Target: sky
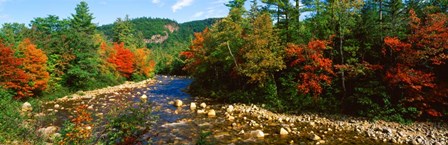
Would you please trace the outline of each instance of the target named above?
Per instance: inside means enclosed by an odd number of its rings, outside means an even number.
[[[118,17],[124,17],[128,14],[130,18],[147,17],[167,18],[170,19],[175,20],[180,23],[195,20],[218,17],[225,17],[228,13],[228,8],[224,5],[229,0],[85,0],[88,4],[91,12],[95,18],[93,22],[100,25],[113,23]],[[24,23],[28,25],[31,20],[38,17],[45,17],[49,15],[55,15],[60,17],[58,18],[66,18],[70,17],[72,13],[75,13],[75,6],[82,0],[0,0],[0,26],[4,23],[9,23],[13,22]]]

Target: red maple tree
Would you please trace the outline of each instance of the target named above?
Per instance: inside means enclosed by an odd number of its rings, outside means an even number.
[[[297,87],[299,91],[303,94],[312,94],[315,99],[321,94],[323,90],[323,86],[331,84],[332,76],[334,73],[332,66],[332,62],[331,59],[326,58],[323,56],[323,52],[326,48],[326,42],[319,40],[309,41],[308,46],[300,46],[293,44],[288,45],[286,50],[287,54],[292,60],[290,66],[294,66],[299,67],[300,71],[298,75],[299,83]]]
[[[129,79],[134,71],[134,64],[133,66],[134,60],[134,54],[128,49],[124,47],[124,43],[119,43],[121,44],[114,43],[114,48],[115,52],[110,54],[108,60],[106,60],[110,63],[114,64],[115,67],[117,71],[118,71],[125,77]]]
[[[31,91],[32,89],[28,84],[28,80],[29,76],[21,69],[20,68],[23,62],[23,59],[15,57],[14,54],[15,53],[11,48],[4,45],[0,39],[0,86],[9,89],[16,91],[16,96],[14,98],[19,99],[31,96],[32,95]]]
[[[427,15],[427,18],[423,21],[417,17],[414,11],[410,9],[410,28],[412,32],[408,37],[408,42],[401,42],[398,38],[386,37],[384,40],[387,48],[383,49],[383,54],[388,57],[390,63],[385,75],[385,79],[391,87],[398,89],[402,93],[397,95],[403,95],[406,102],[410,105],[418,108],[431,116],[442,116],[441,107],[439,106],[448,105],[448,91],[444,84],[445,83],[442,79],[438,79],[435,72],[439,71],[433,68],[445,64],[448,59],[447,51],[448,49],[448,29],[447,25],[448,17],[446,14],[439,13]]]

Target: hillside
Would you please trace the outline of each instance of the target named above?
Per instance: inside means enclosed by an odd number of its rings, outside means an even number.
[[[155,44],[162,44],[165,46],[168,44],[163,42],[173,43],[180,42],[182,43],[189,42],[192,38],[194,32],[200,32],[207,27],[211,26],[215,22],[220,18],[212,18],[201,20],[192,21],[183,23],[179,23],[173,20],[161,18],[142,17],[140,18],[131,19],[130,21],[135,31],[142,32],[146,43],[151,47],[155,47]],[[103,33],[110,38],[113,34],[113,24],[108,24],[97,27],[99,28],[96,29]]]

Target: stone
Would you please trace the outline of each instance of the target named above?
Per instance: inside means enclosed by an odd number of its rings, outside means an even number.
[[[309,122],[309,125],[313,127],[315,127],[316,123],[315,125],[315,122]]]
[[[254,130],[256,131],[252,131],[251,134],[256,137],[259,138],[263,138],[265,135],[263,131],[259,130]]]
[[[22,106],[21,110],[24,112],[32,111],[33,110],[32,106],[29,102],[25,102]]]
[[[200,114],[204,114],[205,112],[205,110],[201,109],[196,111],[198,112],[196,113]]]
[[[87,109],[92,110],[94,110],[93,105],[92,105],[87,108]]]
[[[175,100],[174,105],[177,107],[181,107],[183,104],[184,103],[180,100]]]
[[[60,108],[60,105],[59,104],[55,104],[54,107],[56,109]]]
[[[240,134],[244,134],[245,132],[246,131],[242,130],[238,133]]]
[[[201,102],[200,107],[205,108],[206,108],[207,104],[206,106],[206,103],[202,103]]]
[[[141,100],[146,101],[148,97],[144,94],[140,97]],[[139,93],[138,92],[138,94],[139,94]]]
[[[319,135],[314,134],[310,136],[310,139],[314,141],[322,140],[321,139],[321,137],[317,136]]]
[[[230,113],[233,112],[234,108],[233,105],[229,105],[226,110],[229,114]]]
[[[190,108],[191,110],[195,110],[197,106],[196,107],[196,103],[192,102],[191,104],[190,102]]]
[[[280,131],[280,135],[288,135],[289,134],[288,131],[283,128],[281,128]]]
[[[212,110],[209,110],[207,114],[209,117],[213,117],[216,116],[216,113],[214,109],[210,109]]]
[[[48,126],[50,127],[42,128],[38,129],[37,132],[40,133],[41,136],[43,136],[43,138],[47,139],[49,138],[58,131],[58,128],[55,126]]]
[[[230,121],[234,120],[236,118],[232,116],[228,116],[227,119]]]
[[[238,125],[236,123],[232,123],[231,125],[232,127],[236,127]]]

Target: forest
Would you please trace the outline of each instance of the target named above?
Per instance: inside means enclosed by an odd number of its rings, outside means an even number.
[[[14,126],[18,121],[25,122],[30,118],[17,109],[25,102],[35,106],[42,106],[46,102],[90,90],[153,79],[157,75],[181,75],[193,80],[187,91],[191,96],[210,99],[223,104],[237,103],[256,104],[276,113],[298,114],[306,113],[346,115],[366,118],[370,120],[382,120],[409,124],[419,121],[444,122],[448,120],[448,49],[448,0],[293,0],[230,0],[226,5],[230,11],[224,18],[213,18],[182,23],[170,19],[145,17],[137,18],[117,18],[113,24],[98,26],[92,22],[94,18],[86,1],[79,2],[70,18],[62,19],[55,15],[34,18],[28,25],[17,23],[5,23],[0,29],[0,108],[0,113],[0,143],[13,139],[30,137],[31,128]],[[107,134],[112,143],[134,142],[143,131],[139,129],[149,116],[152,107],[144,106],[142,111],[131,106],[121,114],[110,117],[112,124],[106,124]],[[72,123],[63,128],[61,144],[85,141],[83,137],[95,138],[92,132],[82,132],[91,119],[86,106],[81,106],[73,112],[80,114]],[[147,43],[154,35],[169,36],[162,43]],[[172,32],[166,25],[176,28]],[[116,130],[116,126],[123,127],[121,131]]]
[[[402,122],[431,119],[446,120],[448,113],[447,59],[448,47],[448,2],[441,0],[422,1],[412,0],[351,0],[333,1],[309,0],[301,1],[302,5],[296,0],[295,4],[287,0],[263,0],[261,4],[256,1],[250,1],[251,7],[247,10],[244,6],[247,0],[232,0],[227,5],[230,9],[229,15],[200,33],[196,33],[189,50],[181,53],[186,63],[183,69],[189,72],[195,79],[190,90],[195,95],[212,97],[228,102],[240,102],[264,104],[274,110],[285,112],[321,111],[325,112],[351,114],[376,119]]]

